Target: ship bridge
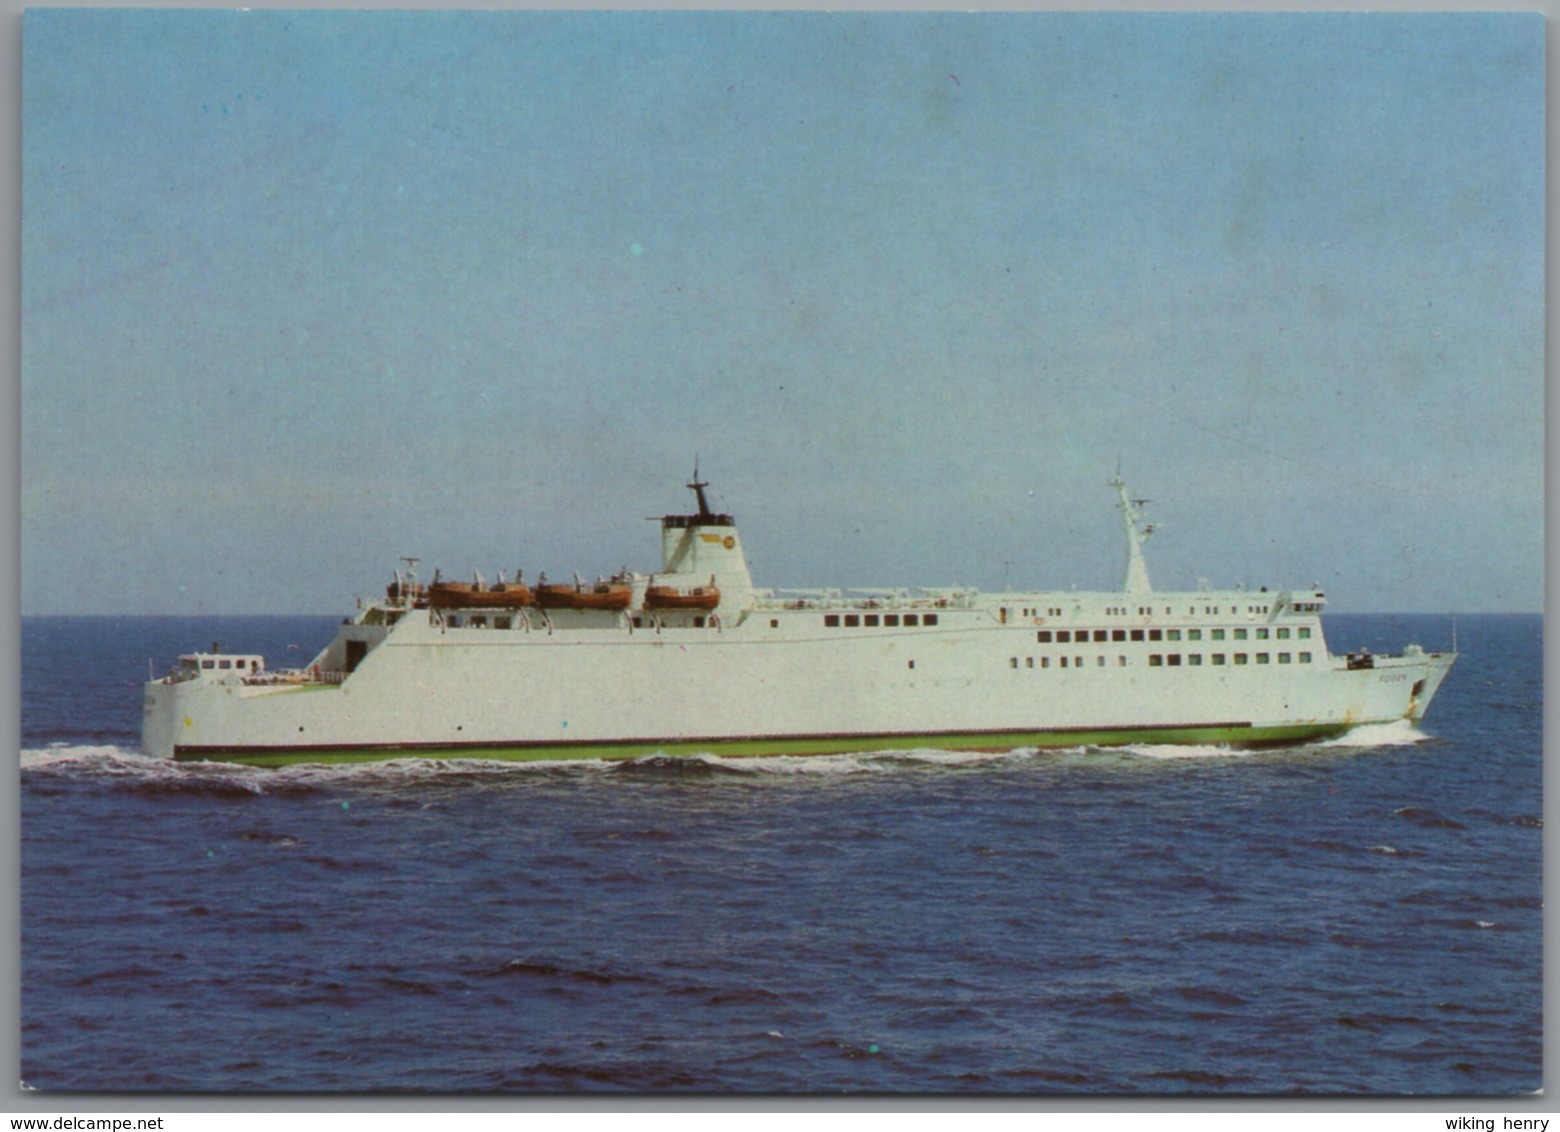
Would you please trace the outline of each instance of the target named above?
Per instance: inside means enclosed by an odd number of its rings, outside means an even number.
[[[266,670],[263,656],[256,654],[223,654],[215,645],[211,653],[200,652],[180,655],[178,666],[162,681],[169,684],[195,680],[218,683],[239,683],[259,676]]]

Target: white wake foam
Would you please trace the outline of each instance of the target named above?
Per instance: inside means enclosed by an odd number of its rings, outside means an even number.
[[[194,779],[227,781],[261,793],[274,786],[323,786],[338,780],[360,784],[432,781],[455,775],[468,779],[475,777],[569,773],[595,775],[624,767],[619,760],[579,759],[509,762],[496,760],[409,758],[362,763],[296,764],[275,769],[224,763],[185,763],[145,755],[132,746],[56,744],[20,750],[20,768],[35,773],[159,780]],[[925,748],[816,755],[725,756],[709,753],[684,756],[649,755],[631,762],[673,761],[700,764],[723,772],[764,776],[841,777],[890,773],[899,770],[1011,765],[1057,758],[1088,762],[1107,757],[1156,760],[1224,760],[1250,758],[1259,751],[1218,745],[1139,744],[1105,749],[1073,748],[1059,750],[953,751]],[[1407,720],[1359,726],[1340,737],[1307,747],[1364,749],[1415,744],[1429,738]]]
[[[22,749],[20,753],[20,768],[26,773],[82,780],[112,779],[134,783],[219,783],[236,785],[256,793],[263,793],[264,771],[234,764],[202,763],[182,763],[169,759],[145,755],[137,749],[110,745],[80,745],[56,744],[45,748]]]
[[[1412,745],[1430,738],[1422,732],[1409,720],[1404,719],[1388,723],[1361,725],[1336,738],[1316,743],[1321,747],[1367,748]]]
[[[899,749],[808,755],[779,755],[725,756],[708,753],[676,757],[726,771],[758,775],[835,777],[862,774],[880,774],[914,767],[955,767],[999,763],[1031,759],[1036,754],[1032,748],[996,752],[954,751],[926,748]],[[655,761],[667,757],[653,755],[637,761]]]
[[[1122,749],[1130,754],[1148,759],[1167,760],[1223,759],[1251,757],[1256,751],[1219,745],[1177,744],[1127,745]]]
[[[134,764],[157,762],[133,748],[126,748],[113,745],[84,745],[54,744],[43,748],[25,748],[20,751],[19,765],[25,769],[76,764],[90,764],[111,765],[117,763]]]

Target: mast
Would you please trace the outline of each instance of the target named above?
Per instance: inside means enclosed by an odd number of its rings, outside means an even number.
[[[1108,484],[1118,490],[1127,535],[1128,559],[1126,575],[1122,590],[1129,594],[1146,594],[1152,591],[1142,549],[1142,545],[1152,533],[1154,528],[1152,524],[1139,525],[1142,515],[1142,506],[1150,501],[1146,499],[1133,499],[1129,496],[1126,485],[1119,474]]]
[[[698,463],[696,458],[692,481],[685,485],[695,492],[699,509],[699,518],[708,519],[713,517],[713,513],[708,505],[704,490],[708,485],[708,481],[700,481],[698,473]]]

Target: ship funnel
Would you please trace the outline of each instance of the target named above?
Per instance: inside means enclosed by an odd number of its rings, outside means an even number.
[[[1150,501],[1143,499],[1132,500],[1124,482],[1118,474],[1108,485],[1117,489],[1124,520],[1128,547],[1128,559],[1123,591],[1129,594],[1146,594],[1152,591],[1142,547],[1154,529],[1152,524],[1140,525],[1142,506]]]
[[[657,581],[666,584],[702,585],[711,579],[720,592],[720,613],[728,614],[749,608],[752,597],[752,581],[733,516],[715,512],[709,506],[703,489],[709,485],[696,476],[687,486],[696,493],[698,512],[694,514],[666,515],[661,518],[662,546],[662,564]]]

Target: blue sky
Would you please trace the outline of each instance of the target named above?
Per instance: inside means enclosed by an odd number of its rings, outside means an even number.
[[[337,612],[382,586],[403,553],[450,572],[653,570],[658,546],[648,516],[684,509],[695,454],[719,505],[736,513],[759,585],[1119,586],[1124,556],[1109,478],[1120,467],[1160,525],[1148,555],[1155,586],[1323,584],[1339,611],[1538,611],[1543,601],[1543,25],[1540,15],[1324,15],[365,12],[29,9],[24,20],[22,612]]]

